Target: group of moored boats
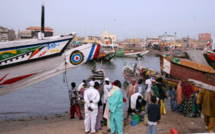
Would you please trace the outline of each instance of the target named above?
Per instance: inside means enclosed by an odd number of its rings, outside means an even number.
[[[165,81],[166,81],[176,86],[179,81],[185,81],[189,82],[195,86],[197,87],[215,91],[215,72],[213,64],[215,60],[214,59],[215,52],[211,51],[203,52],[205,51],[195,50],[190,50],[186,52],[187,54],[187,58],[166,54],[162,55],[160,55],[160,73],[154,71],[137,64],[131,67],[132,66],[125,66],[123,69],[123,75],[125,79],[131,82],[136,80],[142,77],[144,71],[149,71],[150,73],[149,74],[155,77],[163,77]]]

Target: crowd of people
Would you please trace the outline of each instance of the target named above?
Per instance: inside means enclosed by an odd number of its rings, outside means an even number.
[[[145,77],[137,80],[129,81],[124,81],[122,84],[119,80],[111,81],[108,77],[103,80],[104,81],[92,79],[88,81],[84,80],[77,88],[74,82],[71,83],[71,90],[69,90],[70,104],[70,118],[73,119],[75,114],[77,114],[77,116],[80,120],[84,119],[85,134],[89,133],[93,134],[102,129],[105,125],[107,129],[106,133],[117,134],[124,134],[124,126],[129,123],[132,125],[138,124],[138,121],[144,121],[148,127],[147,132],[150,134],[156,134],[157,132],[156,127],[159,122],[161,115],[165,115],[167,112],[166,107],[167,97],[171,105],[170,106],[171,110],[181,113],[189,117],[200,117],[200,105],[204,104],[203,99],[205,97],[200,97],[202,99],[197,99],[199,95],[208,94],[206,93],[199,93],[191,87],[188,83],[184,82],[179,82],[178,86],[167,86],[161,77],[156,78],[151,76],[146,75]],[[205,110],[205,120],[207,127],[210,131],[213,129],[215,121],[214,118],[214,111],[209,112]],[[84,118],[81,112],[82,102],[84,105]],[[137,121],[137,117],[140,119]]]
[[[157,123],[160,119],[160,114],[163,114],[160,111],[160,106],[161,98],[163,99],[160,94],[162,93],[159,88],[163,88],[158,86],[156,95],[155,93],[154,95],[153,86],[160,84],[154,78],[147,77],[145,80],[141,79],[134,81],[130,82],[126,81],[122,83],[118,80],[112,81],[108,78],[105,78],[103,81],[92,79],[89,81],[83,80],[81,84],[77,88],[74,82],[71,83],[71,90],[69,90],[70,104],[70,118],[73,120],[75,113],[80,120],[84,119],[83,118],[81,111],[81,105],[84,101],[84,118],[85,133],[89,133],[93,134],[102,129],[105,125],[107,129],[107,133],[116,134],[124,134],[124,125],[132,122],[131,119],[132,116],[137,115],[141,119],[139,120],[144,120],[146,115],[148,115],[147,119],[149,127],[149,134],[156,134],[156,127]]]

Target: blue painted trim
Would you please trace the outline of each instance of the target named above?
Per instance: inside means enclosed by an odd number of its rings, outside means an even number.
[[[64,42],[65,41],[71,40],[71,38],[68,39],[60,40],[58,40],[49,42],[49,41],[43,43],[39,43],[30,45],[20,46],[15,47],[7,48],[0,49],[0,51],[5,51],[17,49],[24,48],[33,47],[37,46],[41,46],[52,43]]]
[[[90,51],[87,61],[91,60],[96,46],[94,43]]]

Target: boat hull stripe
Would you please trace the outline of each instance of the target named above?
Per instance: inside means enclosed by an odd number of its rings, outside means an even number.
[[[97,58],[99,54],[100,48],[101,46],[100,45],[96,45],[95,53],[94,54],[93,59]]]
[[[93,44],[91,49],[87,60],[89,61],[89,60],[93,59],[93,55],[95,50],[96,45],[94,44]]]
[[[24,79],[29,77],[35,74],[36,73],[32,73],[32,74],[25,75],[13,78],[3,81],[5,82],[0,83],[0,85],[11,84]]]

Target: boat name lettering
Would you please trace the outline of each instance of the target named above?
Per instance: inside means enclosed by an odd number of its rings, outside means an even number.
[[[57,47],[61,44],[57,43],[51,43],[49,44],[48,45],[48,49],[52,49]]]

